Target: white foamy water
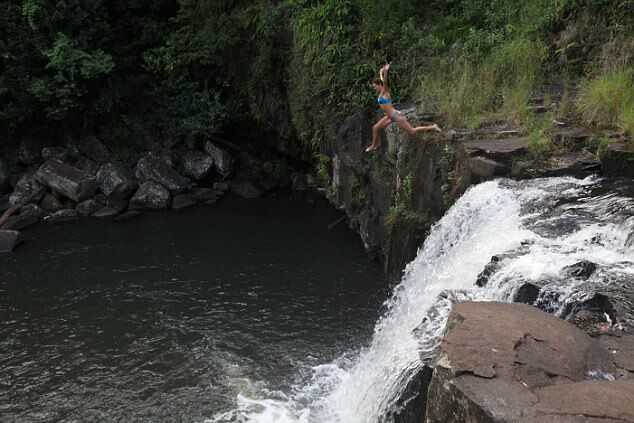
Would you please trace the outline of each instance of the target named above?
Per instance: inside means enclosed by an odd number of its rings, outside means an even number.
[[[591,178],[582,181],[571,178],[551,178],[529,181],[515,182],[503,180],[483,183],[468,190],[435,226],[414,260],[406,267],[403,278],[386,305],[387,310],[377,323],[370,345],[334,362],[300,369],[310,375],[289,386],[288,392],[271,392],[252,384],[248,394],[243,392],[236,399],[236,408],[213,418],[209,422],[310,422],[374,423],[383,419],[388,408],[401,393],[410,377],[423,366],[421,357],[431,357],[442,335],[452,300],[512,300],[521,283],[534,282],[544,286],[540,301],[561,315],[567,303],[589,296],[587,283],[608,284],[621,277],[634,275],[634,250],[627,240],[634,229],[634,202],[614,194],[593,197],[587,193],[597,181]],[[598,265],[598,270],[586,281],[562,277],[562,268],[586,259]],[[475,281],[492,257],[503,253],[498,268],[490,277],[485,287],[476,286]]]

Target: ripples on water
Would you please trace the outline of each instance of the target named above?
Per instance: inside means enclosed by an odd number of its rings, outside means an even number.
[[[2,422],[103,421],[204,421],[234,408],[236,398],[283,397],[294,385],[305,384],[322,364],[345,359],[346,353],[367,343],[386,293],[381,270],[367,259],[357,236],[340,224],[328,231],[327,226],[340,215],[321,201],[310,205],[281,193],[276,197],[252,202],[229,198],[218,207],[201,207],[180,212],[152,213],[134,221],[120,223],[92,221],[60,226],[40,226],[26,233],[28,240],[13,255],[0,257],[0,414]],[[338,370],[335,365],[324,365],[323,371]]]

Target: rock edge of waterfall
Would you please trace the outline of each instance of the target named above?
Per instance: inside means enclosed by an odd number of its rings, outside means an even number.
[[[449,316],[444,336],[436,355],[433,374],[427,366],[422,372],[426,375],[417,386],[417,394],[410,397],[410,403],[417,403],[416,411],[393,416],[393,421],[463,422],[529,421],[533,422],[634,421],[634,407],[631,400],[634,396],[634,335],[622,333],[591,337],[573,324],[525,304],[497,302],[466,302],[455,303]]]

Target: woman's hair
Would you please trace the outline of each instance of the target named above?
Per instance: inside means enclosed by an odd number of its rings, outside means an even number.
[[[383,86],[383,82],[382,80],[377,78],[372,81],[373,84],[375,84]]]

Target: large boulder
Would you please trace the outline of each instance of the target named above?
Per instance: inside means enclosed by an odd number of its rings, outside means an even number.
[[[624,144],[618,143],[611,143],[601,155],[602,167],[603,173],[612,176],[634,177],[634,151]]]
[[[226,178],[232,175],[234,171],[234,158],[224,149],[211,142],[207,142],[204,147],[205,150],[209,155],[212,159],[217,172],[224,178]]]
[[[6,220],[0,229],[6,230],[10,230],[19,231],[24,229],[37,223],[39,219],[37,215],[30,213],[19,213],[21,214],[11,216]]]
[[[182,209],[184,208],[191,207],[197,204],[196,198],[192,195],[186,194],[181,194],[183,195],[178,195],[173,198],[172,204],[172,208],[176,210]]]
[[[93,135],[90,135],[83,138],[79,141],[78,146],[79,151],[85,156],[99,164],[105,163],[110,159],[110,154],[108,150],[104,144],[97,138]]]
[[[181,167],[184,174],[189,177],[197,181],[203,180],[209,177],[214,169],[214,161],[210,155],[197,151],[191,151],[184,155],[181,161]]]
[[[12,251],[20,243],[21,243],[23,239],[19,231],[12,230],[0,230],[0,253],[8,253]]]
[[[12,206],[24,201],[33,195],[32,201],[38,204],[44,194],[44,186],[38,182],[36,178],[36,169],[30,169],[18,180],[12,193],[9,198],[9,205]]]
[[[112,195],[123,198],[129,198],[138,187],[138,183],[135,177],[132,169],[122,164],[107,163],[101,166],[98,171],[96,177],[97,183],[101,192],[108,196]]]
[[[1,159],[0,161],[0,194],[6,193],[10,191],[11,187],[10,180],[10,175],[7,168],[5,164]]]
[[[136,176],[140,182],[154,181],[166,188],[173,193],[183,193],[188,188],[189,180],[181,175],[172,168],[168,161],[161,157],[152,153],[148,153],[138,161],[136,169]]]
[[[80,157],[75,163],[75,167],[81,170],[85,173],[92,176],[96,176],[99,169],[99,165],[92,160],[88,158],[84,157]]]
[[[490,422],[515,421],[545,422],[558,421],[566,422],[585,421],[589,418],[620,421],[634,421],[634,414],[631,399],[634,394],[634,380],[619,362],[620,355],[632,354],[626,350],[611,349],[573,325],[528,305],[508,303],[476,302],[461,302],[454,305],[449,317],[445,335],[437,353],[435,370],[429,387],[426,422]]]
[[[231,191],[235,193],[244,198],[253,199],[261,197],[265,192],[249,180],[243,179],[236,179],[228,182],[229,187],[231,188]]]
[[[49,216],[46,220],[49,224],[55,224],[73,222],[79,219],[79,214],[73,209],[63,209],[56,212]]]
[[[40,167],[36,173],[36,177],[37,181],[68,198],[76,202],[81,202],[94,196],[97,190],[97,184],[94,178],[86,174],[80,170],[72,166],[54,161],[47,161]]]
[[[153,181],[149,181],[142,184],[130,200],[129,207],[131,209],[164,209],[169,208],[171,201],[171,194],[165,187]]]

